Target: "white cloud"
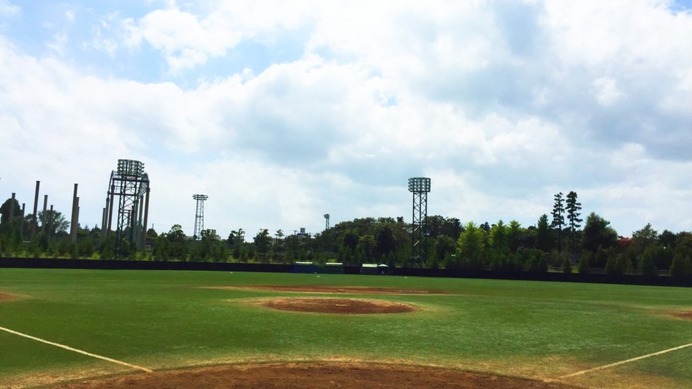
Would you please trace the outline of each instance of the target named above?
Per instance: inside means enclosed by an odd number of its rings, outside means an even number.
[[[118,14],[113,12],[99,18],[98,22],[92,27],[92,35],[91,40],[86,40],[84,44],[85,49],[93,48],[95,50],[104,52],[111,58],[115,58],[116,53],[120,45],[117,38],[115,36],[115,29],[114,24],[119,23]]]
[[[660,106],[663,111],[684,116],[688,118],[692,118],[692,109],[690,109],[689,98],[692,94],[692,66],[689,66],[688,69],[678,72],[677,76],[678,84],[672,88],[670,88],[665,96],[660,103]]]
[[[158,9],[150,12],[140,19],[127,18],[124,22],[125,28],[130,32],[126,43],[133,48],[145,42],[163,53],[171,71],[177,73],[206,63],[209,59],[221,57],[234,47],[240,43],[242,39],[255,38],[262,39],[265,33],[275,33],[282,28],[295,27],[303,20],[301,13],[307,9],[307,4],[293,2],[279,3],[268,1],[255,1],[251,2],[234,2],[221,4],[217,9],[213,9],[205,15],[199,15],[190,10],[183,10],[175,3],[164,9]]]
[[[595,91],[595,97],[599,104],[605,107],[607,107],[617,103],[624,95],[616,86],[616,80],[610,78],[606,78],[602,77],[595,80],[593,84]]]
[[[15,15],[21,12],[21,8],[10,1],[8,0],[0,0],[0,16],[10,16]]]

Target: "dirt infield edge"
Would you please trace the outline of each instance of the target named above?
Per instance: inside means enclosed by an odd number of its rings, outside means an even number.
[[[441,367],[387,363],[316,361],[290,362],[240,363],[156,371],[152,373],[142,373],[114,376],[67,382],[51,386],[58,389],[146,388],[195,387],[235,387],[265,389],[288,388],[324,389],[329,388],[353,389],[367,387],[407,389],[420,388],[462,388],[473,389],[501,387],[511,389],[527,388],[548,389],[575,388],[564,384],[522,377],[509,376]]]

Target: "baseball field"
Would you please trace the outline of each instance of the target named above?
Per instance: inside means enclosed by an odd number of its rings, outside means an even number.
[[[360,387],[396,388],[567,387],[620,388],[692,388],[692,288],[519,281],[322,274],[236,273],[227,272],[0,269],[0,387],[116,388],[121,387],[355,388]]]

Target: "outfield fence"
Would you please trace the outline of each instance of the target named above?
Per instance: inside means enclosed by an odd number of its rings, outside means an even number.
[[[128,270],[169,270],[214,271],[264,272],[288,273],[297,272],[305,273],[307,268],[312,273],[334,273],[334,269],[327,266],[315,265],[298,267],[294,264],[225,263],[209,262],[149,261],[99,260],[36,258],[13,258],[0,258],[0,268],[34,268]],[[656,277],[646,277],[639,275],[625,275],[615,276],[604,274],[586,274],[554,272],[535,273],[523,272],[507,272],[484,270],[438,269],[414,268],[389,268],[389,274],[399,276],[466,278],[523,280],[566,282],[604,283],[642,285],[671,286],[692,286],[689,280],[677,281],[667,275],[663,275]],[[342,264],[339,273],[348,274],[361,274],[361,264]]]

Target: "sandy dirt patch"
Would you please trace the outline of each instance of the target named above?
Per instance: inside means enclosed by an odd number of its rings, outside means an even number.
[[[19,299],[19,296],[13,295],[14,294],[4,293],[0,292],[0,302],[5,302],[14,301]]]
[[[231,286],[209,287],[216,289],[231,289],[254,290],[276,291],[283,292],[311,293],[348,294],[387,294],[410,295],[447,294],[443,291],[422,289],[407,289],[397,288],[373,287],[332,286],[326,285],[304,286],[271,285],[249,285],[245,286]]]
[[[510,389],[529,388],[548,389],[571,388],[565,385],[514,377],[492,375],[439,368],[410,366],[355,363],[299,363],[232,365],[138,374],[104,379],[61,384],[53,387],[62,389],[143,388],[245,388],[262,389],[283,388],[330,389],[334,388],[347,389],[374,388],[386,389],[455,388],[477,389],[482,388],[506,388]]]
[[[672,313],[673,316],[681,319],[692,320],[692,310],[689,311],[675,312]]]
[[[412,312],[416,310],[414,306],[402,303],[378,300],[355,299],[341,298],[274,298],[270,299],[262,299],[256,300],[256,304],[276,310],[338,314],[376,314]]]

